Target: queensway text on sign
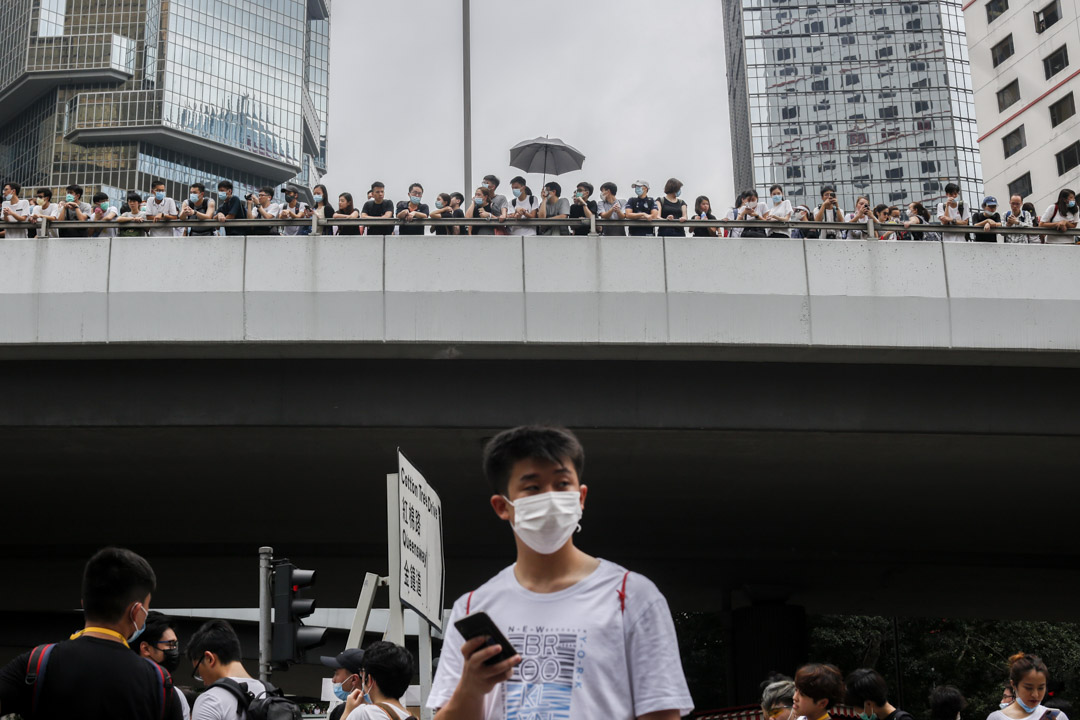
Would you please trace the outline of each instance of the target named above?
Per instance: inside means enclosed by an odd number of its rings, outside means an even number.
[[[399,590],[401,600],[438,629],[442,629],[443,584],[442,508],[439,497],[419,472],[399,450],[397,496],[400,524],[400,577]]]

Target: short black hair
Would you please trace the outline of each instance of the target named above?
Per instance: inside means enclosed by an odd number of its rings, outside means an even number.
[[[275,194],[275,188],[271,186],[264,186],[259,188],[259,192],[264,193],[271,198],[273,198]]]
[[[144,642],[151,646],[155,646],[161,639],[167,630],[171,628],[175,630],[175,626],[173,618],[157,611],[149,611],[147,617],[144,631],[140,636],[137,642],[131,644],[131,648],[134,652],[139,653],[141,644]]]
[[[888,205],[881,203],[874,207],[873,212],[875,216],[882,212],[891,210]]]
[[[483,181],[487,181],[493,185],[493,189],[499,185],[500,181],[498,177],[492,174],[483,176]]]
[[[126,610],[132,603],[144,601],[156,588],[156,577],[149,563],[139,555],[127,549],[115,547],[106,547],[93,555],[85,565],[82,583],[82,602],[86,619],[97,622],[114,623],[122,619]]]
[[[220,180],[217,186],[219,190],[233,190],[233,184],[228,180]]]
[[[22,187],[19,183],[13,182],[6,182],[5,185],[7,186],[17,195],[21,193]]]
[[[188,187],[198,189],[200,193],[204,193],[206,189],[204,184],[200,182],[194,182]]]
[[[618,189],[616,184],[610,181],[602,184],[600,189],[602,191],[607,190],[613,195],[617,194]]]
[[[590,197],[594,194],[594,187],[591,183],[585,182],[580,182],[576,187],[581,188],[588,192]]]
[[[165,187],[166,185],[165,181],[160,179],[151,181],[151,190],[158,187],[158,186]]]
[[[376,181],[371,184],[370,189],[372,191],[377,188],[385,188],[385,184],[380,181]]]
[[[751,188],[743,191],[742,193],[742,197],[744,201],[750,197],[758,198],[759,196],[756,190]]]
[[[134,192],[129,192],[126,197],[126,203],[136,202],[141,204],[142,198],[138,193]]]
[[[239,639],[231,625],[225,620],[216,619],[208,621],[201,626],[190,638],[186,652],[187,656],[192,662],[196,662],[208,651],[216,655],[221,663],[226,664],[241,660],[241,649]]]
[[[845,681],[846,694],[845,699],[845,705],[861,708],[868,700],[878,706],[884,706],[887,702],[887,686],[883,677],[876,671],[870,668],[860,668],[849,674]]]
[[[450,199],[457,199],[460,203],[464,203],[465,199],[462,193],[458,192],[454,192],[450,194]]]
[[[944,191],[947,195],[951,193],[960,193],[960,188],[958,184],[949,182],[945,187]]]
[[[92,200],[93,204],[99,204],[108,201],[109,197],[107,193],[99,191],[93,195]]]
[[[827,699],[826,709],[833,707],[842,703],[845,696],[845,687],[843,677],[840,671],[836,666],[829,664],[812,663],[799,668],[794,679],[795,685],[800,694],[806,696],[815,701]]]
[[[510,180],[510,184],[512,185],[516,184],[524,186],[528,183],[523,177],[519,175],[520,176],[516,176]]]
[[[956,716],[966,708],[967,702],[960,690],[950,685],[934,687],[929,697],[931,720],[954,720]]]
[[[66,190],[74,195],[81,197],[84,193],[84,189],[80,186],[76,184],[71,184],[65,188]]]
[[[52,199],[53,195],[51,188],[45,187],[43,188],[39,188],[36,192],[36,194],[43,195],[50,200]]]
[[[423,194],[424,189],[422,185],[418,182],[414,182],[409,186],[408,190],[411,192],[413,188],[419,188]]]
[[[511,471],[515,463],[527,459],[542,459],[557,463],[561,463],[569,459],[573,465],[580,481],[583,476],[585,456],[581,443],[571,431],[565,428],[549,426],[520,426],[502,432],[493,437],[486,445],[483,452],[483,470],[486,478],[496,493],[505,494],[508,488]]]
[[[556,181],[551,181],[546,183],[544,187],[555,194],[556,197],[561,197],[561,186]]]
[[[413,677],[413,657],[408,649],[387,641],[378,641],[365,648],[360,669],[372,677],[383,694],[394,699],[399,699],[405,695]]]
[[[826,184],[821,187],[820,193],[820,197],[824,198],[827,193],[831,192],[836,193],[836,187],[830,184]]]

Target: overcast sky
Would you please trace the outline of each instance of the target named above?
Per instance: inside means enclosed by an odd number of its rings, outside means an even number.
[[[521,140],[547,135],[560,138],[586,155],[583,171],[556,177],[565,190],[583,179],[595,184],[616,181],[620,197],[627,197],[633,180],[646,179],[658,195],[669,176],[685,182],[683,197],[691,201],[699,194],[709,195],[715,208],[727,205],[733,195],[721,5],[717,0],[606,0],[548,0],[544,2],[472,0],[473,182],[492,172],[502,179],[501,193],[509,195],[509,179],[519,171],[509,168],[509,148]],[[433,202],[438,192],[472,192],[464,186],[462,140],[461,6],[459,0],[339,0],[332,4],[328,170],[325,180],[332,195],[349,190],[360,201],[373,179],[385,182],[390,199],[404,199],[410,181],[423,183],[426,201]],[[538,195],[542,176],[526,176]]]

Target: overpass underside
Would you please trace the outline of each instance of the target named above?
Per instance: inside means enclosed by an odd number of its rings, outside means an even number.
[[[385,479],[401,446],[440,492],[444,503],[448,599],[470,589],[512,559],[510,531],[493,516],[479,469],[481,444],[497,430],[525,422],[556,422],[578,430],[586,448],[589,497],[579,541],[586,550],[649,573],[679,609],[722,609],[784,600],[820,612],[1068,618],[1080,578],[1070,516],[1080,503],[1080,377],[1080,253],[1068,247],[648,238],[133,238],[0,242],[0,489],[3,493],[0,611],[71,609],[77,602],[80,565],[97,546],[118,542],[146,554],[160,574],[156,604],[172,607],[253,607],[257,548],[264,544],[319,572],[320,606],[354,605],[364,571],[386,572]],[[1008,577],[1052,578],[1055,590],[1035,604]]]

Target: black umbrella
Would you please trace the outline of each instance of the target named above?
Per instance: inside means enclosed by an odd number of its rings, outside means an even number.
[[[585,157],[580,151],[557,138],[540,137],[521,142],[510,149],[510,165],[529,173],[543,173],[546,185],[546,174],[557,175],[582,168]]]

